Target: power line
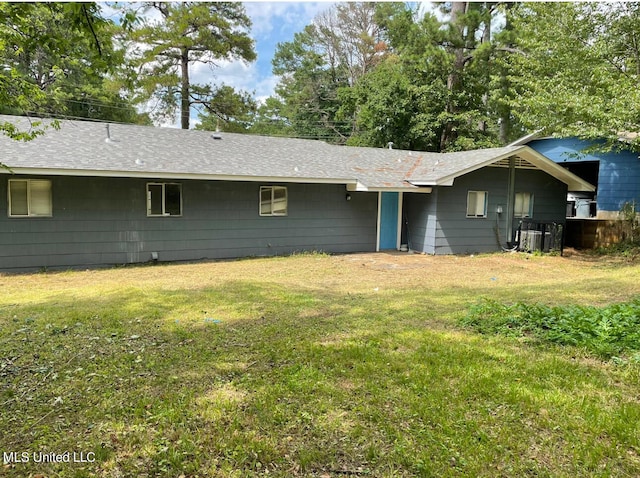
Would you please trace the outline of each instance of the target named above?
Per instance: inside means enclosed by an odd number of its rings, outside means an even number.
[[[41,118],[83,121],[101,123],[105,123],[116,124],[126,126],[135,124],[121,121],[108,120],[56,113],[47,113],[42,111],[30,110],[23,110],[24,115],[32,115]],[[276,134],[267,135],[269,136],[286,137],[300,139],[315,139],[324,140],[334,139],[338,136],[326,133],[318,134],[300,134],[296,133],[290,134]],[[237,133],[239,134],[258,135],[262,135],[262,134],[249,131]]]
[[[36,118],[59,120],[75,120],[92,122],[101,123],[105,123],[125,125],[132,125],[136,123],[134,123],[112,120],[79,116],[70,115],[56,112],[55,113],[47,112],[40,110],[21,110],[24,116],[38,117]]]
[[[103,102],[96,100],[84,100],[62,99],[58,103],[85,105],[137,113],[138,114],[153,113],[148,111],[138,111],[132,106],[117,106],[113,104]],[[297,122],[300,126],[330,128],[349,127],[353,125],[354,121],[344,120],[316,120],[314,121],[308,120]],[[261,123],[276,124],[280,122],[287,122],[290,126],[291,120],[287,118],[279,119],[275,118],[259,118],[257,122]],[[71,116],[62,112],[40,111],[33,110],[32,113],[55,114],[59,116]],[[232,106],[223,103],[221,106]],[[97,120],[100,121],[99,117]]]
[[[248,130],[233,133],[240,134],[276,137],[282,137],[296,139],[316,140],[325,141],[332,141],[339,140],[338,143],[346,142],[351,136],[337,134],[331,134],[330,132],[306,133],[308,134],[293,131],[289,131],[285,133],[277,132],[272,132],[270,135]],[[138,125],[136,123],[79,116],[60,113],[55,113],[32,110],[23,110],[24,114],[53,119],[67,120],[74,121],[82,121],[98,123],[105,123],[121,125],[125,126],[129,125]],[[371,130],[358,130],[358,133],[366,133]]]

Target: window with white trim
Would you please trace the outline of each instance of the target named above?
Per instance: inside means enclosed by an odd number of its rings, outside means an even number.
[[[287,188],[280,186],[260,186],[260,216],[286,216],[287,214],[288,203],[287,196]]]
[[[8,213],[9,217],[52,217],[52,188],[50,180],[20,179],[10,179],[8,185]]]
[[[466,217],[471,218],[486,218],[487,212],[488,192],[484,191],[468,191],[467,202]]]
[[[532,217],[533,213],[533,194],[531,193],[519,192],[515,194],[514,216],[521,218],[528,218]]]
[[[182,216],[182,189],[181,184],[175,183],[147,183],[147,216],[152,217]]]

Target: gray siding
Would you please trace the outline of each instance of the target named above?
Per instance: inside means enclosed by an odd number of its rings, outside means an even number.
[[[377,194],[351,193],[352,200],[347,202],[345,185],[299,184],[284,184],[288,189],[288,215],[284,217],[260,217],[259,212],[259,190],[263,183],[207,181],[174,181],[182,184],[183,212],[182,217],[146,217],[146,183],[155,180],[106,178],[48,177],[52,182],[53,218],[9,218],[7,210],[7,175],[0,182],[0,269],[87,266],[145,262],[151,260],[151,252],[157,252],[161,261],[190,260],[274,255],[315,250],[330,252],[362,252],[375,250],[376,234]]]
[[[565,223],[566,217],[566,207],[567,185],[540,170],[516,170],[516,192],[530,192],[534,194],[533,216],[532,220],[543,221],[554,221],[558,223]]]
[[[508,169],[488,167],[457,178],[451,187],[442,186],[434,189],[431,198],[407,198],[407,216],[414,249],[433,254],[463,254],[499,251],[507,242],[506,222]],[[520,170],[516,171],[516,192],[534,193],[533,220],[564,222],[565,218],[566,185],[540,170]],[[469,190],[488,191],[487,218],[466,218],[467,193]],[[502,206],[503,213],[499,215],[495,212],[498,206]],[[519,219],[515,218],[514,228],[518,227]]]
[[[406,233],[408,240],[408,246],[412,250],[433,254],[435,253],[435,232],[437,219],[436,215],[437,195],[437,188],[434,188],[432,193],[428,194],[404,194],[403,201],[403,205],[406,222]]]

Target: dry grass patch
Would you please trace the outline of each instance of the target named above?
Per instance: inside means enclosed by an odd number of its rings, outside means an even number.
[[[640,264],[583,256],[574,252],[565,257],[508,254],[438,257],[405,254],[303,255],[279,258],[130,267],[113,269],[0,276],[0,431],[0,450],[22,452],[91,452],[96,460],[90,463],[6,463],[1,470],[4,476],[182,476],[330,476],[639,476],[640,365],[606,363],[572,347],[542,346],[523,339],[483,336],[458,327],[458,319],[482,298],[560,305],[607,305],[638,296]]]

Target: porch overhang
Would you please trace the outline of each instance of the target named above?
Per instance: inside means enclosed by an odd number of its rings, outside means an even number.
[[[410,180],[411,184],[422,187],[431,186],[453,186],[455,179],[459,177],[482,168],[491,166],[498,167],[508,167],[509,159],[514,157],[520,160],[516,162],[516,169],[537,169],[543,171],[567,185],[568,189],[572,191],[585,191],[592,192],[597,189],[591,184],[527,146],[522,146],[517,148],[473,165],[450,174],[429,180]]]

